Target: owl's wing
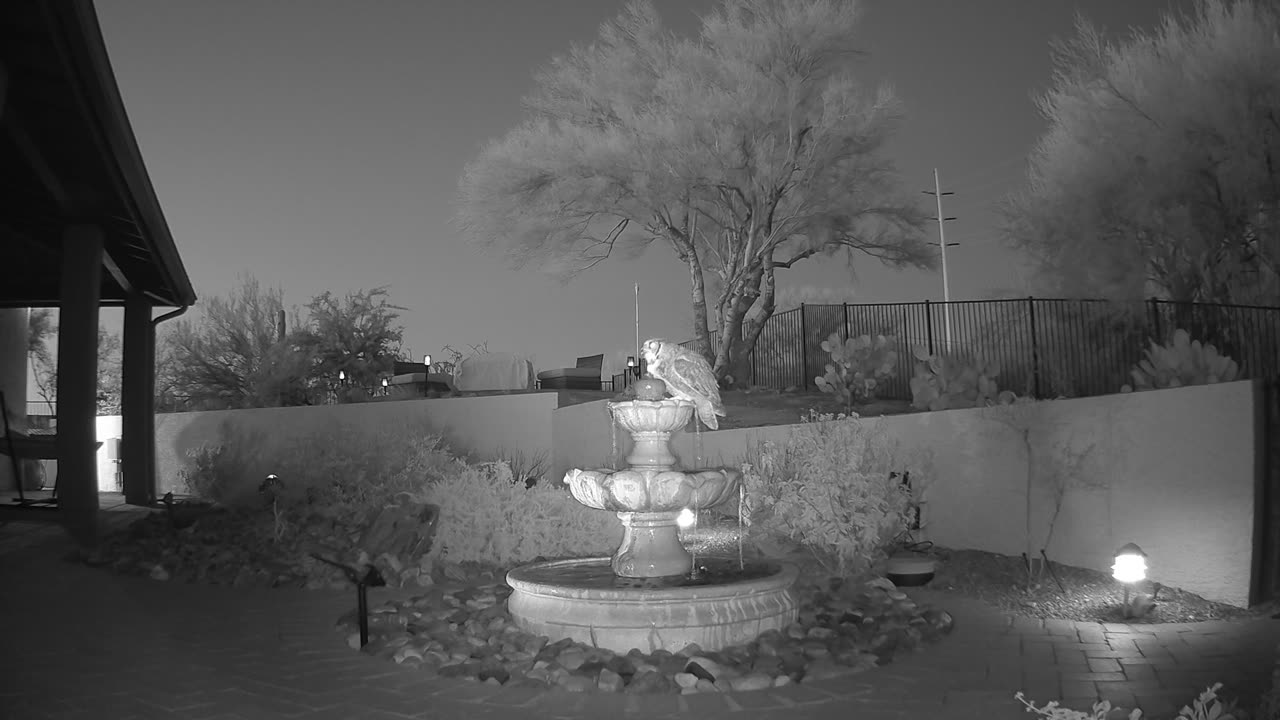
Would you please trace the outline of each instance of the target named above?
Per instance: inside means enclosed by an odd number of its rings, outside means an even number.
[[[717,412],[723,412],[718,385],[715,380],[713,372],[707,363],[699,357],[693,356],[678,355],[668,359],[665,368],[667,374],[677,379],[683,385],[686,392],[691,395],[706,398]]]

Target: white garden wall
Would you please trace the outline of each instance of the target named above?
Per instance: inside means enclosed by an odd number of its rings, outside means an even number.
[[[926,492],[925,537],[942,545],[1016,555],[1027,550],[1027,463],[1018,427],[1029,427],[1036,453],[1032,488],[1031,553],[1044,547],[1052,561],[1107,570],[1119,545],[1134,541],[1148,553],[1151,579],[1241,607],[1247,603],[1252,553],[1255,459],[1254,383],[1245,382],[1047,402],[1022,407],[1025,422],[1005,408],[942,411],[861,420],[884,423],[886,432],[908,452],[917,448],[932,454],[934,475]],[[603,402],[557,410],[555,468],[603,466],[609,457],[610,429]],[[707,432],[702,436],[705,464],[738,464],[749,444],[763,438],[784,439],[793,426]],[[1054,482],[1074,464],[1079,470],[1065,483],[1062,506],[1051,539],[1045,544],[1054,505]],[[683,464],[692,461],[693,437],[680,435],[674,444]],[[629,445],[629,438],[618,439],[624,453]]]

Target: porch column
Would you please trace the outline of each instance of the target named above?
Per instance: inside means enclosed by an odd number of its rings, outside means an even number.
[[[134,295],[127,300],[124,309],[121,406],[122,422],[121,456],[125,501],[132,505],[151,505],[156,498],[154,466],[154,434],[155,332],[152,320],[152,304],[145,296]]]
[[[56,451],[58,455],[57,490],[63,522],[74,539],[84,547],[93,547],[97,543],[98,485],[96,459],[97,344],[101,278],[103,263],[103,234],[99,227],[91,225],[72,225],[63,231],[58,348],[58,386]]]
[[[29,310],[24,308],[12,309],[0,309],[0,389],[4,394],[9,416],[8,422],[11,430],[20,433],[25,433],[27,426],[27,358],[26,353],[29,322]],[[6,455],[0,458],[0,490],[17,490],[19,479],[13,476],[13,464]]]

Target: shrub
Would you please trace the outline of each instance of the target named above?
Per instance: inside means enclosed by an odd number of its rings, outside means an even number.
[[[910,384],[913,397],[912,406],[920,410],[936,410],[981,407],[998,403],[1005,404],[1013,400],[1013,394],[1008,391],[1001,392],[996,382],[1000,369],[996,362],[977,357],[970,358],[962,355],[944,356],[940,354],[931,355],[922,347],[916,347],[913,352],[916,359],[915,372]]]
[[[1215,693],[1222,687],[1222,683],[1216,683],[1200,694],[1191,706],[1184,706],[1177,715],[1177,720],[1238,720],[1248,716],[1240,713],[1236,702],[1221,703]],[[1026,711],[1055,720],[1105,720],[1113,710],[1109,701],[1102,700],[1094,704],[1091,712],[1078,711],[1060,707],[1058,701],[1052,701],[1039,708],[1025,698],[1022,692],[1017,692],[1014,697],[1026,706]],[[1133,709],[1128,716],[1129,720],[1140,720],[1144,715],[1140,709]]]
[[[543,482],[531,487],[515,482],[509,465],[501,461],[471,465],[457,460],[441,480],[425,489],[421,499],[438,505],[441,509],[432,550],[441,560],[454,563],[475,562],[493,566],[508,566],[544,557],[551,558],[610,554],[621,540],[621,525],[614,513],[587,508],[574,500],[562,483]]]
[[[1190,340],[1189,332],[1179,328],[1168,345],[1159,345],[1154,340],[1150,341],[1150,346],[1144,353],[1145,357],[1131,371],[1135,386],[1124,385],[1121,391],[1144,390],[1209,384],[1234,381],[1238,375],[1238,366],[1233,360],[1220,354],[1213,345]]]
[[[892,346],[897,341],[894,337],[862,335],[841,342],[839,333],[832,333],[829,338],[821,343],[821,348],[831,354],[832,362],[826,365],[826,374],[815,379],[817,385],[823,392],[837,396],[846,412],[851,411],[856,403],[865,402],[875,397],[878,385],[893,376],[896,370],[898,355]]]
[[[203,500],[221,503],[227,500],[232,491],[234,478],[239,475],[237,464],[233,463],[232,456],[226,445],[215,443],[202,445],[187,452],[188,466],[180,471],[180,481],[188,494]]]
[[[258,489],[265,476],[272,473],[282,481],[275,498],[292,512],[322,511],[328,514],[358,514],[390,504],[398,493],[420,491],[424,485],[435,481],[454,459],[444,440],[423,423],[411,423],[376,432],[338,424],[280,443],[266,443],[260,434],[249,433],[225,423],[219,431],[219,442],[205,445],[188,453],[189,466],[180,473],[189,492],[203,499],[234,505],[258,502]]]
[[[854,416],[821,415],[811,412],[783,444],[765,440],[753,449],[743,467],[747,498],[745,518],[753,535],[780,536],[799,542],[829,571],[843,575],[864,572],[884,557],[893,542],[909,528],[915,516],[912,495],[891,472],[912,471],[920,488],[923,467],[907,468],[896,462],[882,426],[869,430]]]

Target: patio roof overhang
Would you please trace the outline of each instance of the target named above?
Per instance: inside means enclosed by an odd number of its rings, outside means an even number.
[[[0,307],[52,307],[60,305],[65,227],[89,223],[103,230],[101,305],[120,306],[129,298],[146,297],[154,307],[184,307],[195,303],[195,294],[166,223],[140,153],[113,74],[94,7],[90,0],[8,0],[0,5],[0,197],[5,208],[0,214]]]

